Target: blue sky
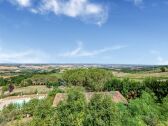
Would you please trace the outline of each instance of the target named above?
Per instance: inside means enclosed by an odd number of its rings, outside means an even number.
[[[168,49],[167,51],[168,43],[168,0],[0,0],[0,63],[88,63],[121,64],[168,64]]]

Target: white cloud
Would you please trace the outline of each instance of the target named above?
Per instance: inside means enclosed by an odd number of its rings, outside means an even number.
[[[42,4],[41,5],[38,9],[39,10],[43,13],[48,12],[52,12],[56,15],[63,15],[74,18],[79,18],[84,21],[89,21],[95,23],[99,25],[101,25],[106,21],[108,13],[106,8],[98,4],[95,4],[88,1],[90,0],[66,0],[68,1],[60,0],[43,0]]]
[[[32,0],[9,0],[11,3],[22,7],[30,7],[32,2]]]
[[[168,65],[168,59],[165,59],[162,57],[160,52],[156,50],[152,50],[149,52],[153,55],[154,55],[158,65]]]
[[[26,49],[18,51],[14,50],[10,50],[5,48],[0,47],[0,63],[54,63],[63,61],[67,59],[67,58],[74,59],[72,58],[91,57],[98,56],[104,53],[107,53],[113,51],[122,49],[126,47],[127,46],[118,45],[106,48],[103,48],[95,50],[88,50],[84,49],[83,43],[81,42],[79,42],[77,46],[74,50],[72,50],[65,52],[61,52],[63,53],[58,52],[54,54],[47,53],[43,51],[36,49]]]
[[[60,56],[67,57],[87,57],[99,55],[103,53],[106,53],[110,51],[119,50],[126,47],[126,46],[117,45],[112,47],[106,48],[104,48],[96,50],[89,51],[84,49],[83,46],[82,42],[78,43],[77,49],[76,47],[74,50],[73,50],[66,52],[62,54],[60,54]]]
[[[41,51],[29,49],[24,51],[10,51],[4,50],[2,47],[0,50],[0,63],[36,63],[47,62],[48,59],[46,58],[49,58],[48,55]]]
[[[18,4],[20,4],[22,6],[27,7],[31,5],[31,4],[30,0],[17,0]]]
[[[51,12],[58,16],[58,15],[62,15],[67,16],[73,18],[77,18],[83,21],[96,24],[100,26],[104,23],[105,23],[108,17],[108,11],[107,7],[97,3],[90,2],[90,0],[40,0],[36,1],[36,5],[35,2],[35,0],[8,0],[12,3],[21,7],[24,7],[33,13],[45,14]]]

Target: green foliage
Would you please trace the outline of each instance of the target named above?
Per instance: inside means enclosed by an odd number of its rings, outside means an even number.
[[[56,87],[60,86],[60,83],[58,82],[47,82],[46,86],[49,88],[53,87],[57,88]]]
[[[84,119],[85,115],[86,103],[84,95],[80,90],[79,88],[77,89],[70,89],[68,92],[68,96],[67,100],[63,102],[59,105],[57,109],[58,115],[58,116],[60,119],[60,124],[63,126],[82,126],[83,124]]]
[[[23,113],[27,114],[31,116],[33,116],[34,112],[34,110],[39,102],[39,100],[37,99],[33,99],[31,100],[27,103],[23,105],[23,111],[22,109]]]
[[[43,100],[34,99],[27,103],[26,103],[21,107],[14,105],[10,105],[4,109],[0,114],[0,125],[5,124],[10,121],[24,118],[26,114],[32,117],[29,123],[26,123],[26,126],[148,126],[167,126],[168,114],[167,115],[168,108],[168,97],[164,98],[164,99],[162,104],[156,103],[156,98],[154,94],[150,94],[146,92],[143,92],[141,97],[134,99],[130,100],[129,105],[119,104],[113,103],[111,97],[104,95],[97,94],[92,98],[90,102],[87,103],[85,97],[83,93],[83,89],[77,88],[72,88],[68,90],[67,99],[61,103],[55,108],[52,107],[52,103],[50,97]]]
[[[2,111],[1,113],[0,111],[0,124],[6,122],[7,122],[18,119],[22,117],[22,112],[20,110],[19,106],[12,104],[8,105],[10,106],[5,107]]]
[[[110,126],[117,125],[115,126],[121,125],[119,120],[120,120],[119,116],[117,115],[119,114],[118,109],[114,103],[112,102],[111,97],[106,96],[102,96],[98,94],[96,94],[92,99],[89,104],[88,107],[86,114],[86,116],[84,124],[86,126]]]
[[[10,82],[16,85],[20,85],[21,82],[25,79],[32,77],[32,74],[24,74],[26,75],[22,75],[16,76],[11,78]]]
[[[164,67],[162,67],[160,68],[161,72],[166,72],[166,68]]]
[[[162,101],[162,99],[168,95],[168,80],[164,81],[155,79],[156,78],[146,78],[143,83],[145,84],[146,91],[150,90],[151,91],[155,94],[156,97],[157,95],[157,99],[158,101]]]
[[[134,68],[130,67],[124,68],[120,68],[119,72],[120,71],[126,73],[133,73],[131,74],[137,73],[141,73],[149,71],[156,70],[157,68],[157,66],[144,66],[141,68],[137,69],[136,67]],[[114,70],[116,70],[115,68]]]
[[[50,87],[50,84],[58,84],[59,82],[59,81],[58,77],[54,74],[51,74],[48,73],[44,74],[36,74],[30,78],[32,81],[34,85],[45,85]]]
[[[138,98],[134,100],[131,100],[128,107],[131,114],[134,118],[138,118],[143,121],[146,125],[152,126],[156,126],[159,122],[159,117],[161,117],[161,114],[159,105],[156,104],[158,103],[155,103],[154,95],[150,95],[149,93],[144,92],[142,96],[140,97],[142,98]]]
[[[158,101],[161,102],[163,98],[167,96],[168,94],[168,80],[164,81],[165,80],[158,80],[154,78],[146,78],[143,82],[139,82],[131,80],[127,78],[123,79],[124,80],[118,79],[113,77],[112,79],[105,84],[104,89],[105,90],[112,91],[119,91],[128,99],[133,99],[137,97],[140,97],[143,91],[152,92],[153,92],[155,96],[156,96]]]
[[[128,99],[132,99],[140,96],[142,92],[144,89],[144,85],[142,83],[128,79],[128,78],[123,79],[123,80],[115,78],[114,76],[111,80],[112,81],[107,82],[104,87],[104,90],[111,91],[119,91]]]
[[[8,85],[4,86],[3,85],[2,90],[3,92],[8,91]]]
[[[50,114],[51,110],[51,104],[49,100],[40,100],[34,109],[34,111],[33,115],[38,118],[43,119],[44,119]]]
[[[20,83],[21,86],[26,86],[30,84],[37,79],[37,82],[46,81],[48,87],[54,87],[53,90],[48,93],[48,97],[42,100],[34,99],[20,107],[15,105],[10,105],[1,111],[0,112],[0,125],[4,125],[8,122],[13,120],[22,119],[28,115],[33,118],[26,126],[148,126],[167,126],[168,122],[168,81],[163,80],[159,80],[152,78],[147,78],[141,82],[134,81],[127,78],[123,79],[118,79],[112,76],[112,74],[110,71],[102,69],[75,69],[66,71],[63,75],[63,79],[59,80],[58,78],[51,77],[43,78],[49,75],[47,73],[38,75],[28,79],[29,76],[20,76],[12,79],[11,83],[18,84]],[[119,91],[129,100],[128,105],[120,104],[113,103],[111,97],[106,96],[97,94],[92,98],[90,102],[86,102],[83,88],[79,88],[80,86],[83,87],[89,91]],[[65,93],[56,87],[65,83],[69,86],[75,86],[75,88],[71,88],[67,91],[67,95],[66,99],[59,104],[56,108],[52,107],[53,97],[58,93]],[[0,83],[3,82],[0,78]]]
[[[32,80],[30,79],[24,79],[26,80],[22,80],[20,84],[21,87],[25,87],[33,85],[32,84]]]
[[[162,112],[161,110],[164,120],[168,121],[168,96],[164,98],[163,101],[162,108]]]
[[[47,96],[53,96],[53,97],[58,93],[63,93],[63,91],[57,88],[55,88],[47,94],[49,95]]]
[[[68,85],[78,86],[82,86],[86,88],[87,90],[98,91],[102,91],[104,88],[105,83],[111,80],[112,76],[112,73],[109,71],[101,69],[77,69],[73,70],[69,70],[64,73],[63,78]]]
[[[7,84],[7,80],[3,78],[0,78],[0,86],[6,86]]]

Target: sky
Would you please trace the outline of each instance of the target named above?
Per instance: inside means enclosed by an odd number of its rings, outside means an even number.
[[[0,0],[0,63],[89,63],[112,64],[135,64],[158,65],[168,65],[168,0]]]

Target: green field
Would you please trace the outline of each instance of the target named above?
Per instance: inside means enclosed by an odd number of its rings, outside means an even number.
[[[45,72],[26,73],[16,76],[12,76],[9,78],[1,78],[0,81],[1,85],[0,88],[1,98],[7,98],[5,97],[15,96],[15,97],[24,95],[43,94],[48,95],[44,100],[33,99],[29,102],[22,105],[24,106],[19,106],[16,104],[12,104],[4,108],[0,113],[0,126],[47,126],[51,125],[56,126],[89,126],[87,125],[96,126],[164,126],[168,125],[168,72],[166,71],[160,71],[160,68],[140,70],[135,70],[130,69],[125,70],[119,69],[90,68],[86,69],[83,68],[77,69],[66,70],[62,73],[49,71]],[[116,96],[109,97],[110,92],[119,92],[121,95],[116,94]],[[122,96],[125,102],[117,102]],[[55,102],[56,102],[57,106],[53,106]],[[62,98],[68,96],[64,99]]]

